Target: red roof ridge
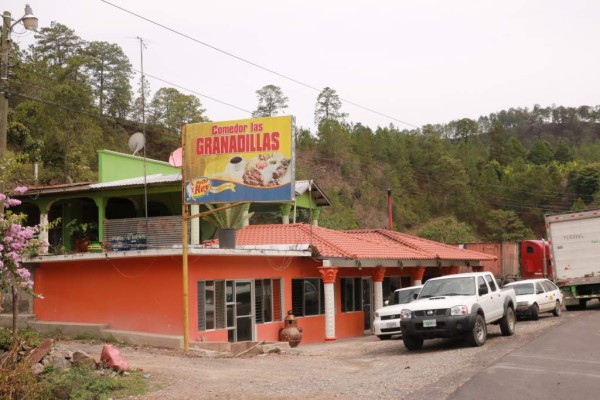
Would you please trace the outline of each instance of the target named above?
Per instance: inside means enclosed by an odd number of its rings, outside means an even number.
[[[364,229],[350,230],[346,232],[353,233],[357,233],[357,234],[374,232],[382,235],[392,240],[400,243],[412,249],[423,252],[427,252],[427,251],[417,246],[416,246],[409,242],[404,240],[400,240],[399,238],[394,235],[389,233],[399,233],[399,232],[376,228],[377,229]]]
[[[319,231],[326,231],[335,234],[339,234],[344,235],[344,231],[338,231],[331,229],[313,225],[312,224],[298,223],[299,227],[306,232],[308,230],[309,235],[317,236],[318,236],[319,240],[325,243],[336,250],[340,253],[345,255],[350,258],[355,259],[360,257],[355,253],[350,253],[345,249],[336,244],[330,240],[319,235]],[[310,243],[312,248],[314,247],[313,243]],[[314,249],[318,252],[318,248]]]

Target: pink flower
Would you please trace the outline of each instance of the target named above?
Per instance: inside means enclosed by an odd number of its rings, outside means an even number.
[[[23,186],[18,186],[12,190],[16,194],[24,194],[28,189],[27,187]]]

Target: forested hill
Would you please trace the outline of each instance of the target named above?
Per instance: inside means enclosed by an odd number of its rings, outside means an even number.
[[[546,108],[534,105],[533,109],[511,109],[481,117],[477,120],[462,119],[442,125],[427,125],[418,130],[399,130],[393,127],[372,130],[359,124],[351,126],[339,122],[321,123],[316,139],[302,131],[298,139],[298,175],[306,177],[310,175],[324,186],[335,205],[322,216],[323,225],[341,228],[370,227],[387,227],[387,188],[393,191],[393,228],[448,242],[483,240],[515,240],[541,237],[544,233],[544,214],[600,207],[599,186],[600,146],[600,106],[584,106],[575,108],[556,106]]]
[[[296,179],[315,179],[334,204],[322,210],[320,224],[332,228],[388,228],[387,193],[390,188],[393,200],[393,229],[410,232],[445,242],[538,238],[544,234],[544,214],[600,206],[599,186],[600,146],[600,106],[562,107],[558,106],[509,109],[474,120],[464,119],[408,130],[392,126],[374,129],[350,120],[342,110],[343,104],[334,89],[325,87],[315,100],[315,118],[319,128],[314,132],[299,127],[296,132]],[[147,138],[146,155],[166,162],[170,153],[180,145],[179,127],[185,123],[208,121],[210,113],[196,96],[168,87],[153,89],[146,79],[134,91],[132,65],[119,46],[105,42],[88,42],[64,25],[55,22],[35,36],[36,42],[27,49],[14,49],[10,72],[9,98],[8,155],[1,159],[0,171],[3,182],[31,185],[96,180],[97,149],[129,152],[127,142],[132,133],[144,130]],[[258,105],[252,116],[260,117],[295,113],[279,86],[268,85],[256,90]],[[273,220],[273,215],[254,215],[258,222]],[[39,166],[39,176],[34,176],[34,165]]]

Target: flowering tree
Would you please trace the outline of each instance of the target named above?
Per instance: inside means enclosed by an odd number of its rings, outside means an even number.
[[[2,309],[3,291],[12,289],[13,301],[13,338],[16,339],[17,301],[18,288],[22,288],[27,293],[35,296],[30,271],[22,266],[23,257],[34,255],[40,245],[37,235],[40,226],[32,227],[23,226],[26,214],[14,214],[9,208],[21,204],[20,200],[11,198],[0,192],[0,312]],[[14,189],[14,193],[19,194],[25,193],[27,187],[18,187]]]

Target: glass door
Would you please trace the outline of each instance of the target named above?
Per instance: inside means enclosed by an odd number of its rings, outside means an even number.
[[[235,281],[235,309],[236,313],[235,321],[236,319],[235,328],[235,342],[246,341],[252,341],[254,334],[254,321],[252,309],[252,286],[251,281]]]

